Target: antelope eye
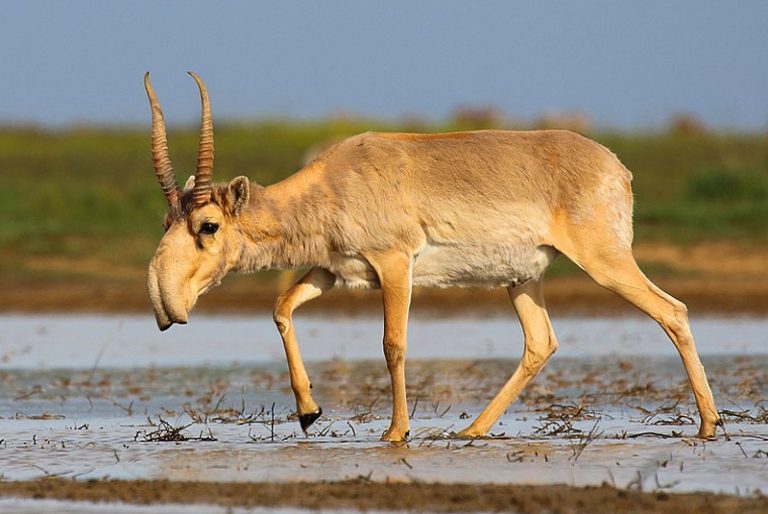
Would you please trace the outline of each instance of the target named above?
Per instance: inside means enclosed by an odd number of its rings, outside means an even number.
[[[199,233],[204,234],[213,234],[218,230],[219,226],[219,225],[214,223],[208,222],[204,222],[201,226]]]

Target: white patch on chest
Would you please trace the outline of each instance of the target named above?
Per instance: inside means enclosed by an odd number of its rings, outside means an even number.
[[[359,289],[378,288],[380,286],[377,274],[368,261],[360,256],[354,255],[347,255],[339,253],[331,253],[329,271],[336,276],[335,286]]]

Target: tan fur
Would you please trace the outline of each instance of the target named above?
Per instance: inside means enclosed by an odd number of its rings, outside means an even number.
[[[174,322],[184,323],[198,295],[217,283],[230,270],[249,272],[270,268],[312,267],[311,272],[277,300],[275,319],[284,343],[300,416],[320,412],[312,397],[293,328],[293,309],[334,286],[382,288],[385,318],[384,350],[393,385],[393,419],[383,439],[394,441],[406,439],[409,430],[404,379],[407,321],[412,286],[507,286],[525,333],[525,350],[520,366],[488,408],[460,436],[483,436],[557,348],[540,289],[544,271],[560,252],[566,254],[602,285],[622,295],[659,322],[676,344],[686,367],[702,417],[700,437],[712,437],[719,419],[688,328],[684,306],[649,282],[637,268],[631,255],[632,221],[631,175],[610,151],[585,137],[566,131],[481,131],[445,134],[408,134],[366,133],[343,140],[322,153],[300,171],[281,182],[265,187],[250,185],[246,204],[236,183],[214,185],[210,204],[196,208],[188,190],[183,194],[179,211],[168,214],[168,229],[151,264],[148,284],[159,324],[164,330]],[[203,221],[218,223],[216,235],[198,234]]]

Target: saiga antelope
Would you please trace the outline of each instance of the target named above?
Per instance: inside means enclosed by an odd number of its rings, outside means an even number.
[[[549,264],[562,252],[602,286],[614,291],[658,322],[677,348],[689,378],[701,419],[698,437],[713,438],[720,419],[690,331],[685,305],[657,287],[641,273],[632,255],[632,208],[631,175],[612,152],[585,137],[566,131],[482,131],[435,134],[365,133],[340,141],[287,179],[264,188],[241,176],[225,184],[212,184],[214,151],[212,119],[207,91],[200,77],[190,72],[199,87],[202,105],[202,124],[196,171],[182,190],[177,184],[169,157],[163,115],[147,73],[144,80],[152,112],[152,150],[155,173],[170,206],[165,217],[165,233],[149,266],[148,287],[159,329],[165,330],[175,323],[185,324],[197,297],[219,283],[229,271],[248,272],[271,268],[311,267],[310,271],[278,299],[273,316],[283,342],[301,426],[305,431],[322,413],[310,394],[310,382],[301,358],[292,318],[293,310],[335,286],[382,289],[384,316],[383,349],[392,384],[393,415],[382,440],[403,441],[410,435],[404,370],[407,326],[412,286],[505,286],[524,330],[524,351],[518,367],[489,405],[459,437],[482,437],[558,348],[542,295],[542,277]]]

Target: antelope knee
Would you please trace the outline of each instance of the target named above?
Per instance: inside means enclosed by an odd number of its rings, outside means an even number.
[[[673,316],[665,316],[663,319],[663,325],[666,330],[674,335],[679,345],[688,345],[692,343],[692,339],[686,305],[676,300],[672,305],[673,309]]]
[[[405,353],[405,342],[404,338],[389,336],[384,338],[383,347],[385,356],[388,367],[392,368],[399,365],[404,361]]]
[[[523,365],[526,371],[530,373],[536,373],[548,360],[557,350],[559,346],[557,340],[553,337],[549,337],[547,340],[534,342],[535,341],[526,341],[526,350],[523,359]]]
[[[285,335],[289,331],[291,322],[291,313],[290,309],[286,308],[283,303],[279,302],[276,306],[273,312],[273,320],[276,324],[277,328],[281,335]]]

